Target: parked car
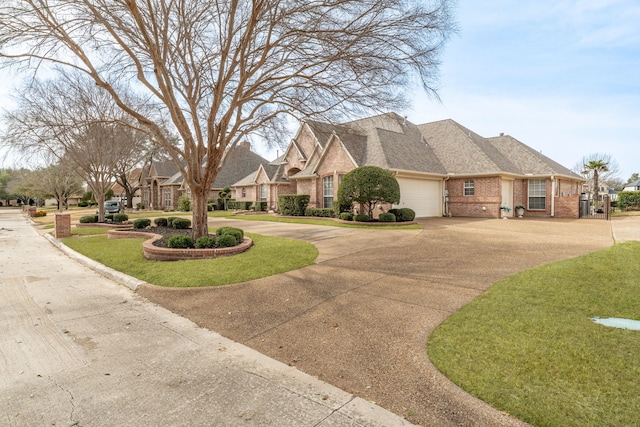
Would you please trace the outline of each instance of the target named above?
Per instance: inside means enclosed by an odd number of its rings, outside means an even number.
[[[117,201],[106,201],[108,202],[104,202],[104,210],[105,214],[112,214],[119,213],[121,208],[121,203]],[[98,213],[98,211],[95,212]]]

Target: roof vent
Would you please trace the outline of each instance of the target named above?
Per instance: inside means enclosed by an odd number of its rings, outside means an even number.
[[[503,131],[502,133],[501,131],[500,136],[503,137],[504,135]]]

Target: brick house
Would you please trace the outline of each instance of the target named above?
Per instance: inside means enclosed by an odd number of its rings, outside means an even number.
[[[173,161],[158,161],[153,163],[141,173],[141,188],[142,202],[146,208],[161,210],[173,210],[177,208],[179,197],[183,195],[190,196],[190,191],[184,182],[183,178],[176,165]],[[251,171],[255,170],[268,161],[252,151],[249,142],[242,142],[226,154],[221,168],[211,189],[209,200],[216,200],[220,191],[224,188],[232,185]]]
[[[416,217],[451,216],[498,217],[503,215],[514,216],[515,205],[525,206],[527,216],[551,216],[577,219],[579,212],[579,197],[584,179],[575,173],[510,136],[484,138],[449,119],[417,126],[393,112],[337,125],[308,120],[303,122],[282,156],[271,162],[266,162],[233,185],[236,199],[240,201],[266,201],[269,209],[277,211],[278,194],[309,194],[311,207],[332,207],[342,177],[356,167],[367,165],[379,166],[391,172],[398,180],[401,192],[401,202],[395,207],[408,207],[416,211]],[[509,207],[510,211],[500,211],[503,206]]]

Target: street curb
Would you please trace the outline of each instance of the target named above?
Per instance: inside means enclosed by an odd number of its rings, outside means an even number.
[[[126,286],[135,292],[140,285],[148,283],[105,266],[69,248],[49,233],[45,233],[44,236],[47,240],[68,256],[104,276],[116,282]]]

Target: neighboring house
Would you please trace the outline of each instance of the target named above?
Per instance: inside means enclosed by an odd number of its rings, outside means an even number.
[[[114,195],[110,200],[117,201],[121,201],[126,207],[126,193],[124,187],[117,183],[115,183],[112,188]],[[127,178],[129,183],[139,183],[143,172],[142,168],[136,168],[130,172],[129,171]],[[133,207],[142,202],[141,192],[139,186],[131,197],[133,198],[132,205]]]
[[[626,184],[623,190],[624,191],[640,191],[640,180],[637,180],[630,183]]]
[[[176,165],[171,160],[161,162],[154,162],[141,175],[143,182],[141,186],[142,192],[142,202],[144,206],[153,209],[169,210],[176,209],[179,197],[183,195],[190,197],[190,191]],[[220,170],[211,189],[209,200],[217,200],[219,191],[226,187],[229,187],[240,179],[267,162],[267,160],[252,151],[249,142],[242,142],[227,153]]]
[[[579,199],[583,178],[510,136],[483,138],[452,120],[446,120],[416,126],[394,112],[337,125],[313,121],[304,121],[282,157],[265,164],[234,184],[237,200],[252,201],[266,201],[269,209],[277,210],[278,194],[309,194],[311,207],[332,207],[342,177],[354,168],[366,165],[379,166],[391,172],[398,180],[401,191],[401,200],[397,207],[409,207],[415,211],[417,217],[454,216],[499,217],[502,205],[510,208],[508,215],[513,216],[515,206],[524,205],[529,216],[549,216],[577,218],[579,213]]]

